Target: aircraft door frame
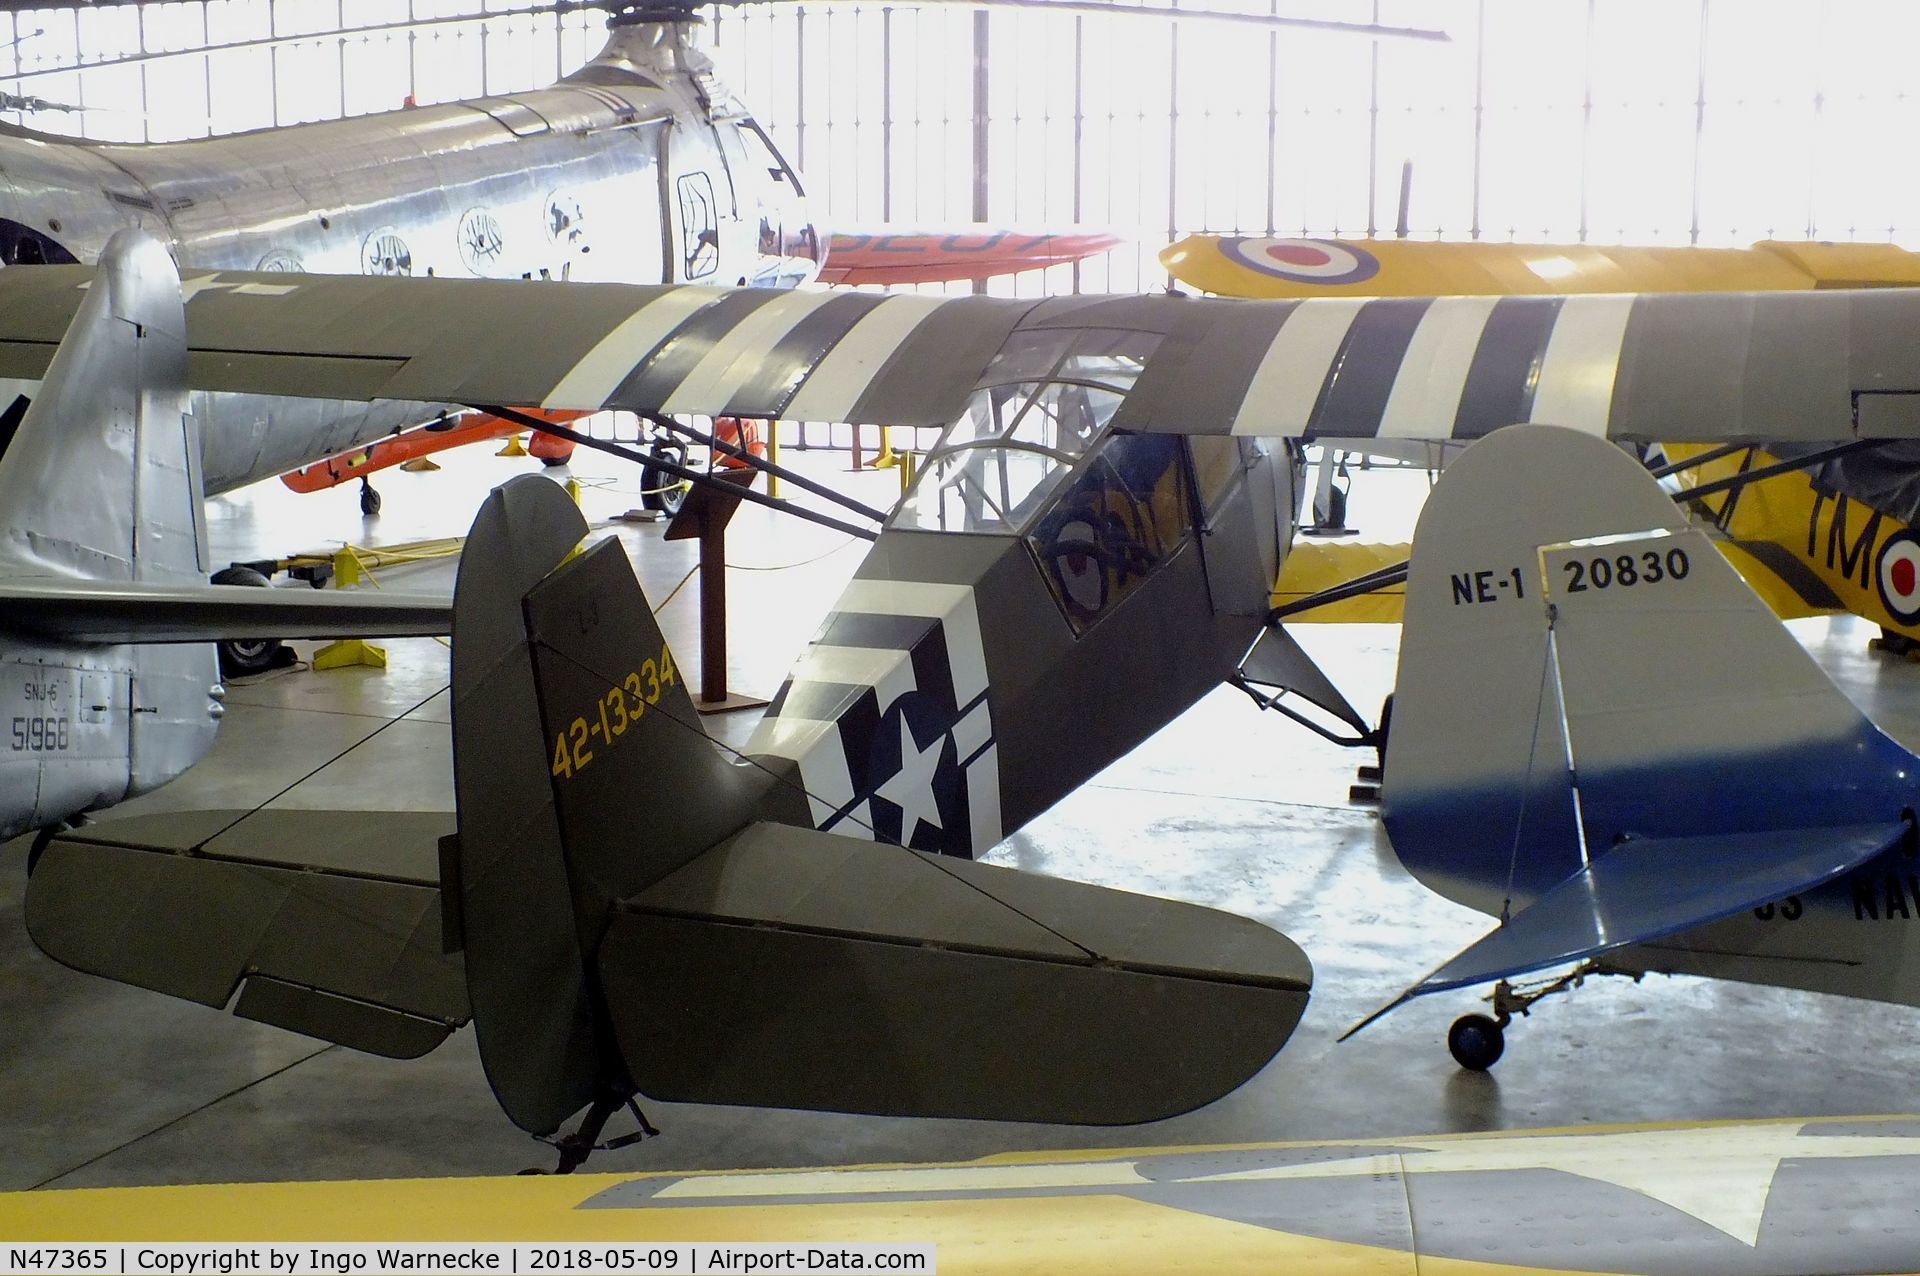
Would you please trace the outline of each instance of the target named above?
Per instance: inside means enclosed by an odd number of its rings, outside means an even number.
[[[685,126],[678,121],[663,136],[661,166],[662,203],[667,215],[663,218],[665,283],[731,284],[730,256],[722,229],[721,207],[712,169],[717,165],[725,173],[724,163],[684,163],[690,152],[708,161],[720,154],[719,149],[701,146],[680,135]]]

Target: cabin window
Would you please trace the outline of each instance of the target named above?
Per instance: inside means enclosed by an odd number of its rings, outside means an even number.
[[[719,243],[717,209],[711,178],[705,171],[683,175],[678,182],[681,223],[684,279],[697,279],[713,274],[719,266]]]
[[[1026,539],[1059,605],[1078,634],[1116,606],[1173,555],[1192,530],[1191,486],[1183,439],[1166,435],[1120,435],[1107,438],[1092,454]]]
[[[1030,329],[1016,332],[988,368],[962,416],[945,430],[897,518],[897,525],[944,531],[1018,533],[1042,517],[1055,490],[1102,434],[1159,338],[1157,334],[1105,329]]]

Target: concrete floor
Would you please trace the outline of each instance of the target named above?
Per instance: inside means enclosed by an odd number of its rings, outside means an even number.
[[[993,859],[1022,868],[1212,904],[1263,919],[1302,943],[1317,967],[1314,999],[1296,1036],[1271,1065],[1235,1093],[1201,1111],[1150,1126],[1104,1129],[868,1118],[649,1103],[664,1138],[595,1158],[594,1169],[689,1169],[957,1159],[1016,1149],[1382,1136],[1520,1127],[1908,1111],[1920,1062],[1920,1010],[1681,978],[1599,982],[1544,1005],[1510,1032],[1507,1056],[1491,1075],[1457,1070],[1442,1044],[1447,1024],[1476,1004],[1467,992],[1425,998],[1339,1045],[1338,1033],[1487,929],[1487,919],[1432,896],[1397,867],[1373,813],[1345,802],[1357,753],[1333,747],[1222,689],[996,851]],[[0,1188],[499,1173],[551,1161],[497,1111],[467,1031],[421,1061],[384,1061],[66,970],[37,954],[20,923],[25,842],[0,849]],[[288,671],[237,685],[213,755],[176,784],[119,809],[124,812],[265,803],[400,810],[450,810],[445,647],[416,639],[391,643],[388,670]],[[344,540],[385,543],[461,532],[484,487],[529,462],[454,456],[440,475],[384,474],[385,516],[362,522],[350,488],[302,499],[269,484],[209,505],[219,558],[281,555]],[[769,695],[860,556],[844,536],[744,508],[731,541],[731,679],[735,688]],[[1920,668],[1868,656],[1865,626],[1848,621],[1800,623],[1795,630],[1856,698],[1900,739],[1920,743]],[[1300,636],[1355,703],[1371,712],[1392,682],[1396,628],[1306,628]],[[687,576],[694,551],[650,526],[621,528],[656,606]],[[635,476],[592,459],[581,465],[588,516],[598,522],[637,504]],[[693,588],[666,603],[662,622],[678,651],[696,652]],[[449,563],[381,574],[389,587],[446,588]],[[709,720],[724,739],[744,740],[755,714]],[[860,495],[884,504],[893,478],[859,475]],[[788,455],[787,460],[832,473],[845,458]],[[1381,534],[1404,532],[1403,512]]]

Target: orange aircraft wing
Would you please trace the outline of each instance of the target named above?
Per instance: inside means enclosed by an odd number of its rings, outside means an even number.
[[[972,227],[953,231],[837,232],[831,236],[827,260],[818,277],[824,283],[889,285],[977,280],[1079,261],[1105,252],[1122,242],[1122,237],[1108,232],[1081,231],[1062,233]]]

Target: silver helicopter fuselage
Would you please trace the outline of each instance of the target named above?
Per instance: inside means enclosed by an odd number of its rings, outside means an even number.
[[[97,259],[111,234],[140,224],[170,242],[189,298],[214,270],[269,270],[601,281],[793,286],[815,276],[824,239],[808,219],[795,176],[741,106],[715,82],[709,60],[689,43],[687,23],[616,25],[601,55],[548,89],[178,143],[105,144],[0,128],[0,259],[8,264]],[[370,404],[195,394],[208,493],[223,491],[327,457],[439,415],[445,405],[384,402]],[[28,383],[0,383],[0,406],[33,389]]]

